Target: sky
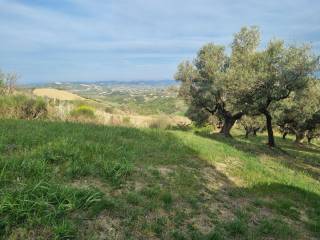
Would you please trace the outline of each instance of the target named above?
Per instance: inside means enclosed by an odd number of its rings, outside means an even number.
[[[211,42],[230,46],[234,33],[240,30],[241,26],[249,26],[256,25],[260,27],[262,35],[262,46],[274,38],[280,38],[290,43],[312,43],[315,52],[320,54],[320,0],[314,0],[131,0],[0,0],[0,69],[5,72],[16,72],[20,75],[19,83],[38,83],[82,81],[89,82],[101,81],[160,80],[172,79],[179,62],[186,59],[193,59],[199,48],[206,43]]]

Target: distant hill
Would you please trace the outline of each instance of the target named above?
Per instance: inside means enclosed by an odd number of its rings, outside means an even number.
[[[57,87],[67,85],[75,85],[82,84],[95,85],[111,87],[120,86],[130,87],[134,88],[139,87],[149,87],[164,88],[172,86],[177,86],[180,84],[174,80],[134,80],[130,81],[100,81],[92,82],[88,81],[70,82],[65,82],[43,83],[37,83],[27,84],[23,86],[31,88],[34,87]]]
[[[139,85],[150,86],[165,86],[178,85],[178,83],[176,81],[172,80],[143,80],[139,81],[135,80],[137,81],[105,81],[95,82],[96,84],[101,85],[110,85],[108,86],[117,85],[130,85],[135,86]]]
[[[65,100],[83,100],[85,99],[77,95],[66,91],[49,88],[38,88],[33,91],[33,94],[37,96],[46,97],[54,99]]]

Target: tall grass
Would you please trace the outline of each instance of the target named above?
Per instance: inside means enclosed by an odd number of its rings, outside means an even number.
[[[279,142],[282,149],[271,150],[262,143],[263,138],[250,138],[246,140],[240,137],[230,140],[223,139],[216,135],[183,131],[164,131],[160,129],[139,129],[111,126],[107,127],[89,124],[16,120],[0,120],[0,239],[131,239],[264,239],[268,238],[279,239],[304,239],[320,237],[320,187],[317,173],[314,166],[320,159],[320,151],[315,147],[298,148],[286,141]]]
[[[23,95],[2,95],[0,98],[0,118],[9,118],[32,119],[42,119],[46,118],[48,114],[47,105],[45,101],[41,98],[34,98]]]

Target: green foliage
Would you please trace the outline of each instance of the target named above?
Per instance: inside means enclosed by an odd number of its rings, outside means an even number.
[[[114,108],[110,106],[106,106],[108,107],[105,107],[105,112],[108,113],[113,113],[114,112]]]
[[[175,79],[181,82],[180,95],[184,97],[189,106],[187,114],[190,118],[200,124],[207,123],[210,116],[215,115],[220,119],[224,121],[222,132],[226,136],[230,136],[230,131],[236,120],[238,120],[245,114],[264,114],[267,120],[266,125],[268,130],[269,140],[269,145],[274,147],[274,140],[272,126],[272,117],[270,113],[270,106],[279,101],[289,97],[291,93],[303,90],[307,85],[310,79],[319,68],[319,58],[313,54],[311,48],[305,45],[301,46],[285,46],[284,41],[271,41],[266,48],[262,50],[257,50],[260,43],[260,34],[257,27],[248,28],[244,27],[234,37],[231,54],[227,55],[223,46],[217,45],[211,43],[207,44],[200,49],[195,59],[193,64],[187,61],[181,63],[175,76]]]
[[[99,192],[91,190],[79,190],[66,187],[51,182],[39,181],[30,181],[16,189],[12,188],[5,188],[1,190],[1,195],[4,196],[1,201],[0,215],[2,216],[1,223],[2,229],[0,229],[2,235],[6,234],[9,230],[18,224],[22,226],[37,226],[38,224],[42,224],[50,226],[54,226],[54,234],[60,239],[74,237],[75,235],[75,229],[63,219],[65,219],[67,214],[79,209],[88,209],[102,198],[101,194]]]
[[[320,83],[316,80],[313,79],[309,81],[306,89],[302,91],[298,91],[287,99],[278,104],[277,109],[275,113],[277,124],[283,129],[287,129],[288,131],[296,134],[298,138],[300,134],[304,135],[305,132],[309,130],[309,134],[315,133],[317,128],[320,123]]]
[[[225,47],[210,43],[201,48],[193,64],[189,62],[183,62],[178,66],[178,70],[175,76],[175,79],[182,82],[180,93],[186,100],[189,104],[188,115],[193,120],[201,124],[206,123],[211,115],[215,114],[220,118],[226,121],[233,117],[237,118],[233,122],[241,117],[243,109],[238,106],[235,97],[239,91],[248,91],[247,84],[248,78],[252,77],[252,68],[250,65],[250,61],[259,41],[259,33],[256,27],[250,28],[243,28],[239,33],[235,35],[232,47],[232,53],[229,57],[225,52]]]
[[[308,143],[310,144],[313,139],[319,139],[320,137],[320,124],[315,124],[313,128],[308,130],[306,134],[307,140],[308,138]]]
[[[82,105],[78,107],[70,112],[70,114],[72,117],[79,118],[85,118],[94,119],[95,117],[95,112],[93,108],[85,105]]]
[[[41,98],[32,99],[34,98],[30,99],[28,99],[21,104],[20,107],[20,118],[25,119],[32,119],[45,118],[47,115],[47,105],[45,101]]]
[[[122,122],[123,124],[128,125],[130,124],[130,117],[128,116],[124,117],[123,116]]]
[[[0,116],[3,118],[11,118],[30,119],[28,120],[35,119],[42,119],[48,117],[47,103],[41,98],[34,98],[28,97],[24,95],[5,95],[0,97]]]
[[[262,116],[249,116],[245,115],[247,116],[243,116],[239,122],[240,124],[244,129],[246,133],[246,138],[251,132],[251,134],[256,135],[256,134],[258,131],[262,132],[265,128],[265,122]]]
[[[244,220],[237,218],[229,222],[225,223],[225,227],[226,229],[230,234],[233,237],[244,235],[247,233],[248,229],[247,224]]]

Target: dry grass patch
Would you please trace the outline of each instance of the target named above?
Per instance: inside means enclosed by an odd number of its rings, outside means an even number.
[[[50,98],[53,99],[57,99],[63,101],[84,100],[86,100],[85,99],[77,95],[70,92],[64,90],[60,90],[51,88],[38,88],[33,90],[33,94],[37,96]]]

